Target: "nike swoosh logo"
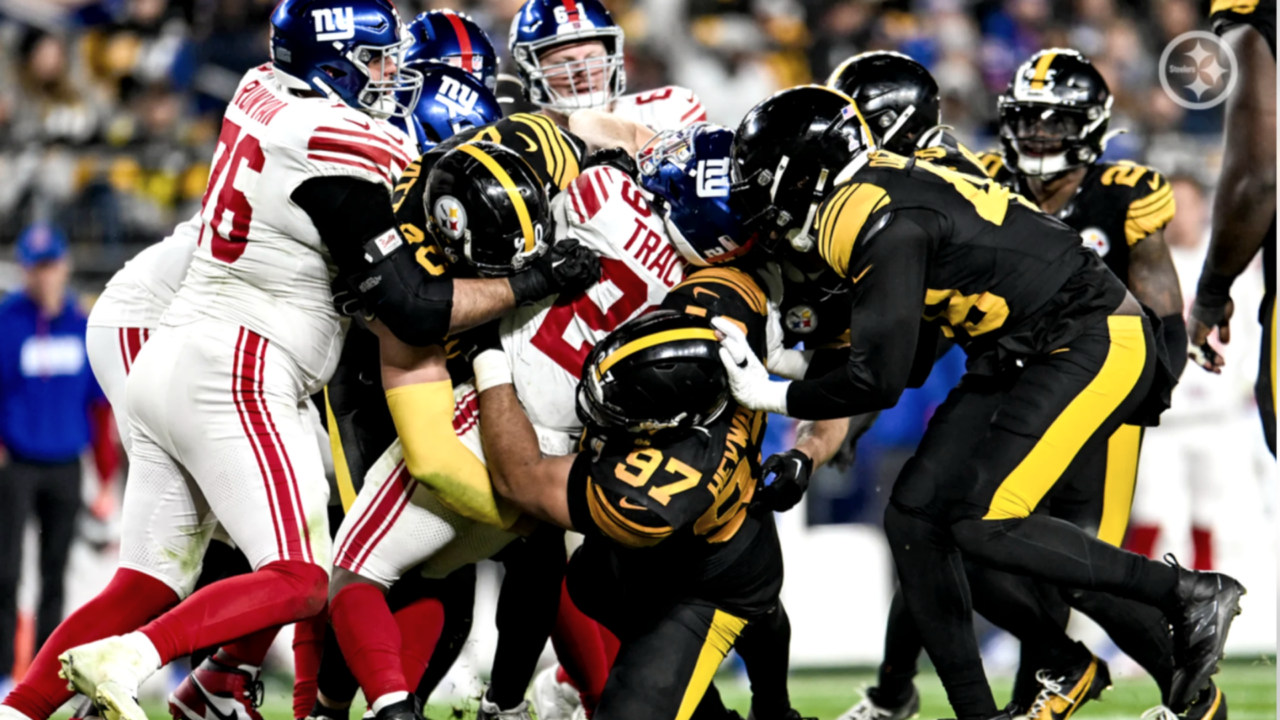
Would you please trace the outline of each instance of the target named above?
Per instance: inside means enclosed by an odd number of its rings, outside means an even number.
[[[1148,181],[1148,184],[1151,189],[1154,190],[1158,189],[1160,185],[1160,180],[1159,176],[1155,176]]]
[[[235,699],[220,697],[211,692],[200,683],[199,679],[193,676],[192,680],[202,695],[205,701],[207,710],[218,720],[239,720],[237,711],[239,704]],[[205,720],[209,720],[208,715]]]
[[[346,121],[368,132],[372,128],[368,122],[358,122],[349,118],[342,118]]]
[[[695,299],[698,297],[699,293],[707,294],[715,298],[720,298],[720,296],[712,291],[705,289],[701,287],[695,287],[693,290],[693,295]]]
[[[524,152],[536,152],[538,148],[537,144],[530,138],[522,132],[517,131],[516,134],[523,139],[524,139],[527,144]]]
[[[635,510],[639,510],[643,511],[648,509],[645,506],[634,503],[624,497],[619,499],[619,506],[625,509]]]
[[[855,277],[852,278],[852,282],[855,284],[859,282],[867,273],[873,266],[873,264],[867,266],[864,270]]]

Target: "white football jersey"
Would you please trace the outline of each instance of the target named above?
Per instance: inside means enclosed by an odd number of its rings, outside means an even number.
[[[378,120],[332,99],[296,97],[277,84],[270,64],[246,72],[226,112],[201,210],[202,225],[199,242],[186,278],[161,325],[181,325],[206,316],[237,323],[267,338],[291,355],[301,373],[300,379],[313,393],[325,384],[336,365],[345,326],[332,306],[330,284],[335,274],[331,258],[309,216],[290,200],[295,188],[312,177],[350,176],[382,185],[389,190],[414,153],[408,138],[390,123]]]
[[[681,129],[695,123],[707,121],[707,114],[700,100],[692,89],[676,86],[668,86],[652,91],[626,95],[618,98],[613,104],[612,113],[623,118],[643,125],[657,132]]]
[[[669,239],[661,218],[652,210],[639,187],[622,172],[608,167],[591,167],[551,202],[557,238],[572,237],[601,256],[602,280],[583,294],[563,299],[549,299],[532,306],[519,308],[501,321],[502,344],[511,364],[515,389],[547,453],[562,454],[574,451],[573,442],[582,427],[575,410],[575,395],[584,360],[597,342],[628,320],[661,303],[668,291],[683,280],[686,263]]]
[[[172,301],[191,263],[204,222],[198,213],[177,226],[171,235],[145,249],[128,262],[111,279],[93,307],[87,325],[97,327],[136,328],[156,329],[161,317]]]

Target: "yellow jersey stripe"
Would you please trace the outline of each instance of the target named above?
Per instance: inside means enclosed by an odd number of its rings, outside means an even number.
[[[517,214],[519,220],[524,241],[524,251],[529,252],[534,249],[536,242],[530,213],[523,197],[512,179],[493,157],[476,145],[468,143],[462,145],[458,148],[477,160],[489,170],[504,188]]]
[[[1147,350],[1142,318],[1134,316],[1110,316],[1108,320],[1110,347],[1105,361],[1091,382],[1066,406],[1023,460],[1001,483],[991,501],[985,520],[998,520],[1024,518],[1029,516],[1098,429],[1129,395],[1140,379],[1146,363]]]
[[[561,176],[563,172],[563,163],[557,152],[557,150],[541,124],[537,122],[537,116],[518,114],[513,116],[513,120],[521,123],[530,128],[538,139],[544,159],[548,176],[557,187],[561,187]]]
[[[326,385],[324,392],[326,419],[331,451],[334,464],[336,480],[344,515],[349,511],[357,496],[351,476],[335,415],[330,404],[328,387]]]
[[[834,230],[844,206],[857,190],[859,183],[854,183],[843,188],[824,206],[823,211],[818,220],[820,229],[819,248],[819,254],[825,259],[830,253],[830,247],[834,234]]]
[[[1220,12],[1233,12],[1239,14],[1252,14],[1258,5],[1258,0],[1214,0],[1211,6],[1210,15]]]
[[[665,331],[653,334],[633,341],[624,345],[602,361],[596,373],[597,379],[601,378],[607,372],[616,364],[639,351],[664,343],[680,340],[692,340],[703,339],[715,342],[717,339],[714,330],[699,328],[686,328]]]
[[[755,314],[763,315],[767,313],[767,299],[759,284],[746,273],[736,268],[724,267],[718,267],[701,270],[685,279],[680,285],[716,283],[728,286],[734,289]]]
[[[652,547],[675,531],[671,528],[645,528],[628,520],[612,510],[599,487],[593,482],[588,480],[588,507],[593,520],[598,528],[616,542],[629,547]]]
[[[715,609],[708,631],[677,713],[676,720],[690,720],[710,685],[719,666],[746,626],[747,621],[720,610]]]
[[[855,243],[870,216],[889,203],[890,197],[884,189],[871,184],[862,183],[839,209],[839,214],[834,217],[824,258],[837,274],[844,278],[849,278],[849,261]]]
[[[1166,226],[1174,216],[1177,209],[1174,200],[1171,195],[1167,201],[1160,206],[1137,216],[1131,215],[1126,219],[1125,226],[1126,239],[1129,245],[1133,245],[1144,238]]]

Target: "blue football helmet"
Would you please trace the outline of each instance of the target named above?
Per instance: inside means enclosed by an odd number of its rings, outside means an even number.
[[[414,116],[420,123],[430,144],[437,144],[464,130],[489,124],[503,118],[502,106],[492,92],[474,75],[458,68],[438,63],[428,63],[421,66],[424,79],[421,96],[414,110]]]
[[[708,123],[699,123],[682,129],[660,133],[648,142],[637,156],[640,184],[650,194],[652,204],[663,219],[670,238],[685,259],[694,266],[709,266],[725,263],[750,251],[756,236],[748,231],[730,204],[730,160],[734,134],[726,128]]]
[[[600,0],[528,0],[512,21],[509,38],[509,49],[528,99],[537,105],[567,114],[580,109],[604,107],[624,93],[626,84],[623,54],[623,32]],[[554,47],[600,40],[604,44],[605,56],[544,66],[539,58]],[[549,80],[571,78],[586,75],[588,87],[580,90],[573,82],[565,95],[553,89]]]
[[[403,67],[403,57],[410,41],[402,32],[398,13],[388,0],[282,0],[271,15],[271,54],[276,76],[285,87],[295,90],[313,91],[380,118],[408,116],[423,82],[421,74]]]
[[[467,15],[446,9],[421,13],[407,27],[407,33],[412,37],[412,44],[406,54],[405,61],[407,67],[421,71],[425,63],[434,61],[460,68],[474,75],[491,91],[495,91],[498,71],[498,60],[496,51],[489,38],[482,28]]]

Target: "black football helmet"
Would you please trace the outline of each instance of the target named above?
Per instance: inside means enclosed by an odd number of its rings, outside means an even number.
[[[1051,177],[1067,170],[1094,162],[1102,155],[1105,148],[1113,98],[1103,77],[1087,58],[1075,50],[1054,48],[1038,52],[1019,67],[1005,93],[998,100],[1001,138],[1007,163],[1023,175]]]
[[[527,162],[514,151],[491,142],[468,142],[447,151],[433,165],[428,176],[424,201],[429,230],[451,264],[472,268],[482,277],[504,277],[520,272],[546,251],[552,228],[547,192]]]
[[[583,423],[597,430],[624,430],[636,434],[703,426],[715,420],[727,405],[729,397],[728,377],[719,356],[720,343],[707,319],[672,310],[658,309],[627,322],[595,346],[586,359],[577,392],[577,412]]]
[[[940,124],[940,102],[937,82],[923,65],[903,54],[889,51],[859,53],[843,62],[828,78],[826,85],[853,98],[871,130],[878,146],[902,155],[910,155],[916,150],[918,141],[930,130]]]
[[[755,106],[742,121],[734,137],[731,167],[731,200],[749,232],[755,232],[762,246],[773,252],[784,238],[801,253],[812,248],[811,231],[818,206],[829,194],[865,163],[869,152],[875,149],[873,136],[853,100],[841,92],[823,86],[811,85],[781,91]]]

